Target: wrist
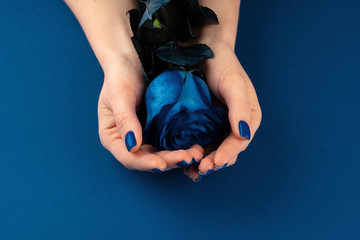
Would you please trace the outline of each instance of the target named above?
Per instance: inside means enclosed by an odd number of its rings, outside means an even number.
[[[233,50],[235,49],[236,35],[236,31],[229,31],[229,29],[233,29],[228,27],[225,24],[221,25],[210,25],[203,27],[203,28],[199,34],[197,42],[208,45],[210,48],[214,49],[218,45],[225,45],[231,49]]]
[[[97,57],[102,68],[104,72],[104,74],[108,75],[118,71],[120,69],[118,68],[122,69],[127,68],[132,70],[133,71],[137,71],[142,72],[141,67],[141,63],[136,52],[136,51],[132,45],[119,50],[108,50],[108,51],[103,49],[102,53],[97,56]]]
[[[103,72],[104,70],[105,79],[111,79],[115,78],[119,79],[123,79],[125,80],[131,76],[130,78],[143,79],[143,75],[141,67],[141,63],[137,55],[135,55],[127,53],[123,53],[118,55],[114,55],[107,57],[106,61],[102,66]]]
[[[204,43],[210,46],[219,44],[226,45],[234,50],[235,46],[239,16],[240,0],[224,0],[220,1],[214,0],[199,0],[199,5],[207,7],[213,10],[217,16],[219,21],[219,25],[207,25],[202,28],[199,33],[199,39],[201,43]]]

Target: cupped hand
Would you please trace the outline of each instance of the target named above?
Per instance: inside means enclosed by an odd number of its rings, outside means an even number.
[[[170,151],[163,151],[155,152],[153,147],[142,143],[142,128],[136,112],[140,105],[145,86],[141,68],[140,62],[137,56],[131,57],[127,56],[113,61],[110,67],[105,70],[105,80],[100,95],[98,105],[99,134],[102,145],[113,154],[115,158],[123,164],[127,169],[134,170],[160,172],[178,167],[185,167],[196,161],[201,161],[205,150],[199,145],[195,145],[186,150]]]
[[[191,166],[183,170],[185,174],[195,181],[200,180],[203,176],[232,165],[236,162],[238,154],[246,149],[253,138],[260,124],[262,116],[260,107],[255,90],[252,83],[238,60],[232,47],[219,41],[213,44],[209,44],[214,53],[214,58],[205,60],[199,67],[205,74],[210,89],[217,99],[223,102],[229,108],[229,119],[231,127],[231,132],[227,134],[223,142],[218,146],[216,150],[211,149],[207,149],[208,154],[203,158],[198,166]]]

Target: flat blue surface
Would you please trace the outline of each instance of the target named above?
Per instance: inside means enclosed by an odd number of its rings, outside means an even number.
[[[237,165],[212,175],[196,185],[185,178],[181,171],[173,171],[160,175],[125,170],[100,144],[97,133],[97,100],[104,76],[78,23],[62,1],[24,1],[0,0],[0,7],[0,195],[0,239],[240,239],[244,240],[271,239],[360,239],[360,208],[359,115],[360,2],[355,0],[335,1],[244,0],[242,5],[237,46],[237,54],[256,87],[263,112],[263,123],[249,149],[240,155]]]

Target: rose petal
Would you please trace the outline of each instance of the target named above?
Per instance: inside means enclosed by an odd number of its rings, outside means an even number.
[[[154,80],[150,83],[146,91],[145,99],[146,103],[147,115],[147,121],[146,125],[150,124],[154,117],[160,113],[163,107],[167,105],[171,105],[177,102],[179,98],[182,91],[183,85],[183,79],[181,75],[176,71],[168,71],[161,74]]]
[[[205,82],[201,79],[195,75],[188,72],[179,72],[180,76],[185,80],[178,104],[180,104],[191,111],[195,111],[201,109],[207,109],[212,107],[211,103],[209,90]]]

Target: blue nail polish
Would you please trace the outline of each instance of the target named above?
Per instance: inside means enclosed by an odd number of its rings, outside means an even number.
[[[199,164],[200,162],[201,161],[196,161],[193,157],[192,164]]]
[[[182,167],[187,167],[195,163],[199,163],[193,158],[191,162],[189,163],[188,163],[184,160],[176,164],[177,166]]]
[[[154,173],[162,173],[166,171],[164,170],[162,170],[158,168],[157,168],[150,170]]]
[[[129,131],[126,135],[125,138],[125,144],[128,151],[130,152],[131,149],[135,146],[136,146],[136,141],[135,136],[133,131]]]
[[[177,166],[182,167],[187,167],[191,165],[191,162],[190,164],[188,163],[184,160],[176,164]]]
[[[225,168],[227,168],[225,167],[229,164],[227,163],[225,164],[221,167],[218,167],[216,164],[215,167],[216,169],[221,170]]]
[[[243,137],[247,138],[249,141],[251,136],[249,125],[244,121],[240,121],[239,123],[239,127],[240,135]]]
[[[195,180],[193,179],[192,178],[193,182],[195,182],[196,183],[201,181],[203,176],[201,175],[199,175],[199,178]]]
[[[206,170],[208,171],[204,174],[202,174],[199,170],[199,175],[202,176],[207,176],[214,172],[214,170],[212,169],[208,169],[210,170]]]

